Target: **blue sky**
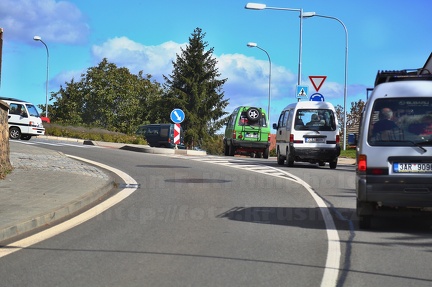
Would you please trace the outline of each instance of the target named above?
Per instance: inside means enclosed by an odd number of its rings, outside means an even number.
[[[126,66],[135,74],[141,70],[146,74],[151,74],[156,81],[163,83],[162,75],[170,75],[173,61],[197,26],[206,33],[205,39],[214,50],[214,56],[218,61],[218,68],[222,78],[228,79],[223,88],[230,104],[225,111],[230,112],[238,105],[254,105],[267,109],[269,62],[266,54],[259,49],[246,47],[248,42],[255,42],[270,55],[272,65],[271,98],[271,122],[275,122],[282,108],[295,101],[298,70],[299,40],[299,11],[249,10],[244,8],[248,1],[230,0],[128,0],[124,1],[102,0],[1,0],[0,5],[0,26],[4,29],[2,74],[0,92],[1,96],[20,98],[38,104],[45,104],[46,50],[42,43],[32,40],[35,35],[39,35],[49,48],[49,92],[59,90],[60,86],[74,78],[79,81],[81,74],[105,58],[119,66]],[[378,70],[406,69],[422,67],[432,51],[432,24],[431,20],[432,1],[418,0],[408,1],[404,0],[382,1],[371,0],[355,1],[329,0],[253,0],[249,2],[265,3],[269,7],[292,8],[338,18],[346,25],[348,32],[348,92],[347,107],[349,112],[351,102],[366,98],[366,88],[372,87]],[[302,85],[309,86],[309,95],[315,92],[308,76],[328,76],[319,92],[334,105],[343,105],[345,54],[345,32],[342,25],[334,20],[315,17],[303,20]]]

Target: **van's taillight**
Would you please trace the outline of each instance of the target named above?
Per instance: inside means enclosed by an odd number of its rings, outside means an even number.
[[[367,166],[367,159],[366,155],[362,154],[361,153],[358,157],[358,171],[361,172],[366,172]]]
[[[236,131],[233,131],[232,138],[235,139],[236,139]]]
[[[340,136],[338,135],[336,135],[336,144],[339,144],[340,142]]]
[[[268,138],[269,143],[271,141],[271,137],[269,133]]]
[[[294,134],[290,134],[290,143],[293,143],[294,141]]]

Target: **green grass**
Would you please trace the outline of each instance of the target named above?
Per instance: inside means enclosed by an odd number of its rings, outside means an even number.
[[[356,149],[354,148],[350,148],[348,146],[346,150],[343,150],[342,148],[340,156],[343,157],[351,158],[355,158],[356,156]]]

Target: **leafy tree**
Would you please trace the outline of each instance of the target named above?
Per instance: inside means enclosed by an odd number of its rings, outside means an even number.
[[[228,100],[224,98],[224,94],[222,87],[227,79],[217,79],[221,76],[216,67],[217,61],[212,56],[214,49],[212,48],[206,50],[208,43],[204,41],[205,34],[200,28],[196,28],[189,39],[189,43],[185,49],[181,49],[181,55],[176,54],[176,60],[173,64],[173,70],[172,74],[168,76],[164,76],[165,82],[164,87],[166,92],[161,98],[161,103],[162,111],[167,120],[172,109],[179,108],[185,112],[185,119],[182,126],[185,131],[185,144],[190,147],[200,145],[214,135],[216,131],[222,127],[224,120],[220,118],[227,114],[224,110],[228,104]]]
[[[347,131],[351,127],[359,124],[360,122],[361,114],[363,110],[365,105],[364,101],[360,99],[358,102],[351,102],[351,108],[349,114],[347,111]],[[341,133],[343,133],[344,123],[344,110],[342,106],[338,105],[334,108],[336,109],[336,113],[340,127],[341,127]]]
[[[51,108],[51,117],[54,121],[66,124],[77,125],[87,125],[101,127],[106,129],[130,134],[135,131],[136,127],[143,122],[151,120],[150,104],[160,97],[162,90],[160,84],[151,81],[151,75],[144,77],[142,70],[137,75],[131,74],[127,68],[118,68],[115,64],[109,63],[105,57],[99,65],[88,69],[86,74],[82,74],[80,82],[75,82],[74,79],[65,83],[65,89],[62,85],[59,91],[52,94],[52,99],[55,100]]]

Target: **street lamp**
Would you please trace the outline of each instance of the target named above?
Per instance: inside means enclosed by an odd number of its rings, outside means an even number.
[[[306,12],[302,14],[304,18],[318,17],[336,20],[337,21],[343,26],[345,33],[345,62],[344,83],[344,101],[343,105],[344,113],[344,126],[343,137],[344,139],[343,150],[346,150],[346,139],[347,113],[346,109],[347,95],[347,79],[348,73],[347,69],[348,63],[348,32],[345,24],[339,19],[335,17],[316,14],[315,12]]]
[[[268,93],[268,111],[267,113],[268,119],[270,122],[270,114],[271,96],[271,60],[269,55],[267,51],[264,49],[258,46],[257,43],[250,42],[246,44],[249,47],[255,47],[265,52],[268,58],[269,62],[269,76]]]
[[[48,88],[49,70],[49,52],[48,48],[46,44],[41,38],[40,36],[34,36],[34,38],[33,38],[35,41],[39,41],[45,46],[47,55],[46,75],[46,103],[45,112],[45,116],[48,117]]]
[[[266,9],[273,10],[294,11],[296,11],[300,13],[300,33],[299,50],[298,71],[298,79],[297,83],[300,87],[301,83],[302,62],[302,43],[303,15],[303,9],[287,8],[271,7],[267,7],[266,4],[254,3],[247,3],[245,7],[247,9],[258,10],[262,10]]]

